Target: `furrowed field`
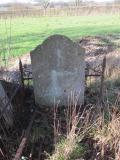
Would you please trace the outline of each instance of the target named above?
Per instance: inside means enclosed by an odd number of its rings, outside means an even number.
[[[73,39],[77,39],[84,36],[104,35],[109,34],[116,34],[120,33],[120,16],[118,15],[103,15],[101,16],[90,16],[64,17],[42,17],[36,18],[32,17],[32,18],[28,17],[20,18],[21,17],[16,18],[6,19],[1,19],[0,22],[0,57],[5,58],[9,58],[17,56],[20,56],[31,50],[37,45],[41,43],[44,39],[50,35],[57,34],[61,34],[66,35],[71,38]]]

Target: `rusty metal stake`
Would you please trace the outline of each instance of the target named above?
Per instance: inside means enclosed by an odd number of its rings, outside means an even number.
[[[20,58],[19,60],[19,65],[20,75],[21,85],[24,92],[24,82],[23,69],[22,62]]]
[[[106,64],[106,55],[103,60],[102,68],[101,79],[100,92],[100,101],[103,102],[103,93],[104,89],[103,91],[104,85],[105,74]]]

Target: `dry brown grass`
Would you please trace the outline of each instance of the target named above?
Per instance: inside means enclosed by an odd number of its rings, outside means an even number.
[[[71,125],[67,125],[67,134],[62,140],[55,145],[55,151],[52,156],[49,156],[48,160],[71,160],[71,156],[76,149],[77,151],[77,144],[87,137],[92,135],[92,136],[94,144],[94,149],[92,157],[93,157],[100,160],[103,159],[110,159],[119,160],[120,158],[120,112],[118,108],[116,107],[112,107],[104,112],[98,114],[96,119],[91,118],[91,116],[94,116],[94,113],[92,113],[92,109],[86,110],[85,109],[81,115],[80,112],[76,112],[76,106],[74,106],[71,113],[71,120],[69,121]],[[78,158],[82,158],[80,152]],[[71,126],[70,129],[68,126]],[[68,109],[67,107],[67,111],[69,111]]]
[[[92,108],[88,109],[89,110],[85,109],[80,114],[81,106],[78,110],[77,105],[78,98],[79,97],[75,98],[74,93],[71,93],[71,97],[68,101],[68,106],[66,110],[65,109],[66,127],[66,135],[65,135],[61,138],[58,137],[62,135],[59,132],[60,124],[58,119],[57,124],[56,126],[56,123],[57,111],[58,110],[54,109],[54,128],[55,138],[55,142],[57,142],[55,145],[55,150],[52,156],[49,156],[48,160],[69,160],[73,153],[78,147],[78,143],[82,141],[85,136],[89,131],[91,128],[93,124],[91,126],[91,122],[92,116],[91,118],[92,112]],[[81,153],[81,148],[80,151]]]
[[[100,152],[101,153],[100,157],[102,158],[107,157],[108,159],[111,158],[111,159],[114,158],[115,160],[119,160],[120,158],[120,114],[119,110],[115,107],[113,109],[109,110],[109,115],[106,120],[105,117],[104,119],[106,113],[101,115],[97,120],[95,131],[94,138],[98,141],[97,146],[99,146]],[[112,155],[113,156],[109,157],[108,153],[111,153]]]

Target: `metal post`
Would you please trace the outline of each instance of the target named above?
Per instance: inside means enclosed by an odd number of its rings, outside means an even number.
[[[103,60],[102,69],[101,75],[101,79],[100,92],[100,99],[102,103],[103,101],[103,95],[104,89],[103,91],[104,85],[105,74],[106,64],[106,55]]]
[[[23,72],[23,68],[21,59],[19,59],[19,64],[20,76],[21,84],[23,91],[24,89],[24,81]]]

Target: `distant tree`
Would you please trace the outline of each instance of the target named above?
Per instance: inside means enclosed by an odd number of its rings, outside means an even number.
[[[120,4],[120,0],[114,0],[115,5],[116,4]]]
[[[82,4],[83,0],[75,0],[75,3],[76,7],[80,6]]]
[[[9,6],[9,10],[13,10],[18,11],[29,9],[31,7],[27,4],[21,3],[16,3],[18,2],[14,3],[10,3]]]
[[[39,3],[41,6],[42,4],[42,6],[46,12],[47,9],[50,5],[50,0],[34,0],[34,1]]]

